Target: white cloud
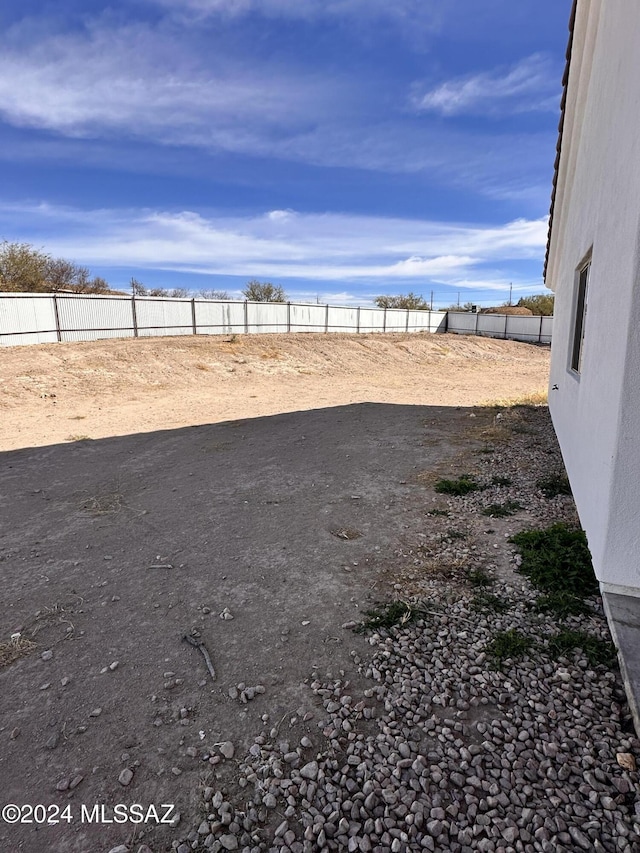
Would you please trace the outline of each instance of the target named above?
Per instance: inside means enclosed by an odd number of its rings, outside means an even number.
[[[489,114],[518,113],[534,111],[555,111],[559,109],[560,78],[549,58],[541,54],[533,54],[510,68],[484,72],[452,79],[422,94],[416,86],[411,101],[418,111],[438,112],[447,116],[462,114]]]
[[[299,20],[336,19],[355,19],[361,23],[383,19],[405,26],[430,30],[437,29],[442,21],[445,4],[442,0],[426,2],[421,0],[345,0],[148,0],[174,13],[199,17],[212,17],[235,18],[251,14],[272,18],[286,18]]]
[[[27,239],[55,254],[92,266],[142,268],[277,279],[298,278],[322,281],[373,281],[382,286],[433,280],[462,287],[476,286],[487,277],[486,266],[521,260],[541,260],[546,241],[546,220],[519,220],[492,227],[330,213],[313,214],[290,211],[283,218],[278,210],[250,217],[208,216],[188,211],[176,212],[145,210],[81,210],[44,205],[32,206],[0,204],[0,233],[11,239]]]
[[[307,127],[310,117],[320,118],[329,108],[331,80],[309,75],[293,77],[274,68],[260,67],[248,68],[226,57],[203,59],[191,54],[188,44],[139,25],[112,29],[96,26],[83,33],[50,36],[29,45],[9,40],[0,55],[0,116],[13,125],[53,130],[65,135],[83,137],[125,134],[131,137],[143,137],[167,144],[192,144],[200,147],[239,150],[266,147],[271,134],[280,135],[285,128],[290,134]]]
[[[103,161],[123,155],[114,150],[114,142],[121,146],[142,141],[160,148],[162,158],[184,146],[212,154],[229,153],[327,167],[354,168],[380,172],[424,174],[437,181],[496,198],[518,198],[536,202],[548,196],[546,173],[542,193],[536,185],[553,152],[555,133],[532,133],[524,136],[508,133],[484,138],[481,146],[460,131],[427,126],[419,119],[393,109],[380,113],[380,95],[369,90],[367,82],[317,70],[280,65],[277,60],[252,62],[231,54],[223,39],[214,40],[204,56],[180,29],[142,25],[113,26],[102,21],[79,32],[44,36],[19,28],[8,33],[0,57],[0,118],[17,127],[47,130],[58,138],[32,138],[17,150],[4,149],[0,156],[15,159],[64,156],[62,142],[68,140],[69,157],[76,163],[98,157],[97,145],[103,145]],[[129,157],[135,163],[139,155],[134,148]]]

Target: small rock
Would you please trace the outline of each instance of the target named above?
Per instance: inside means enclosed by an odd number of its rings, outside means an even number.
[[[60,791],[64,791],[68,790],[70,784],[70,780],[68,779],[63,779],[58,782],[56,786],[56,790]]]
[[[59,733],[55,733],[47,740],[45,745],[47,749],[53,750],[57,747],[59,740]]]
[[[75,775],[77,776],[73,777],[69,784],[69,789],[72,790],[76,788],[83,780],[84,777],[81,775]]]
[[[315,760],[304,765],[299,771],[301,776],[306,779],[314,781],[317,779],[318,773],[318,764]]]
[[[124,768],[119,775],[118,780],[120,784],[126,787],[130,784],[133,778],[133,771],[129,768]]]
[[[96,718],[100,716],[102,712],[102,709],[103,708],[99,707],[94,709],[90,712],[89,717],[94,718]]]
[[[112,848],[107,852],[110,853],[129,853],[129,849],[126,845],[122,844]]]
[[[619,766],[626,770],[631,771],[636,771],[636,761],[634,755],[630,753],[616,753],[616,760]]]
[[[118,668],[119,664],[119,661],[115,661],[111,663],[108,668],[111,671],[113,671]]]
[[[232,759],[235,753],[233,742],[228,741],[221,744],[219,748],[221,754],[227,759]]]
[[[236,850],[238,847],[238,842],[236,836],[229,834],[221,836],[219,840],[222,846],[226,850]]]
[[[66,676],[61,679],[61,685],[64,687],[68,685],[71,682],[71,678]]]
[[[17,739],[20,736],[21,730],[19,727],[14,727],[16,728],[13,728],[10,734],[10,739],[13,740]]]
[[[41,658],[43,661],[47,661],[53,658],[53,651],[51,650],[46,650],[41,653]]]
[[[224,619],[225,620],[231,620],[235,618],[226,606],[220,614],[219,613],[220,618]]]

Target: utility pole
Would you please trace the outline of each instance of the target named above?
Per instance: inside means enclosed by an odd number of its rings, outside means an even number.
[[[510,284],[509,299],[509,306],[513,305],[512,304],[512,290],[513,286],[511,282]]]
[[[431,290],[430,307],[431,312],[433,309],[433,290]]]

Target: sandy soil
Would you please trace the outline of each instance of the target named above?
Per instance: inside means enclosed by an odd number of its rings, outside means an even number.
[[[437,498],[421,473],[456,470],[451,460],[460,452],[482,451],[496,430],[494,410],[470,406],[489,399],[517,397],[546,387],[549,350],[515,342],[448,336],[291,336],[184,338],[51,345],[0,350],[0,507],[3,523],[0,529],[0,775],[5,802],[70,809],[73,821],[44,826],[0,824],[0,849],[19,853],[94,853],[124,842],[134,852],[142,840],[159,853],[197,826],[202,785],[210,782],[239,797],[238,769],[255,736],[275,725],[283,742],[294,746],[309,737],[314,748],[299,747],[305,761],[326,747],[322,701],[308,689],[309,677],[340,678],[355,698],[365,694],[352,656],[372,653],[365,639],[344,629],[401,574],[398,562],[416,571],[413,547],[428,530],[439,542],[448,519],[425,513]],[[96,805],[174,803],[182,818],[178,827],[83,824],[81,808]],[[182,640],[197,633],[211,653],[218,677],[211,681],[200,653]],[[31,654],[3,661],[15,631],[34,644]],[[503,532],[497,525],[486,548],[508,560]],[[247,705],[237,699],[240,685],[264,687]],[[221,742],[234,744],[235,757],[222,759]],[[219,618],[227,607],[234,619]]]
[[[470,406],[497,399],[512,398],[545,390],[548,378],[549,348],[511,341],[449,335],[390,334],[386,335],[341,335],[302,334],[196,338],[188,337],[101,341],[0,349],[0,448],[4,450],[144,432],[364,402],[449,406]]]

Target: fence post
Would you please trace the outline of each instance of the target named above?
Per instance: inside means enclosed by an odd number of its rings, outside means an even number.
[[[287,303],[287,332],[290,333],[291,331],[291,304],[289,300]]]
[[[191,302],[192,324],[193,335],[197,335],[196,314],[195,302],[195,298],[192,298]]]
[[[543,322],[543,315],[540,315],[540,322],[539,331],[538,342],[541,343],[542,334]]]
[[[325,333],[328,333],[329,321],[329,304],[326,304],[325,313]]]
[[[357,328],[356,330],[358,334],[360,331],[360,306],[358,306],[357,309]]]
[[[248,334],[248,302],[246,299],[244,302],[244,328],[245,334]]]
[[[134,337],[137,339],[138,335],[137,311],[136,306],[135,295],[133,295],[131,301],[132,312],[133,328]]]
[[[56,333],[58,342],[61,342],[61,334],[59,314],[58,307],[57,296],[55,292],[53,294],[53,300],[54,312],[56,327]]]
[[[383,333],[387,332],[386,331],[387,310],[387,309],[386,305],[384,308],[383,321]]]
[[[409,327],[409,309],[407,309],[406,322],[405,327],[405,331],[407,334]]]
[[[444,332],[447,333],[449,328],[449,311],[445,311],[445,324]]]
[[[504,335],[504,339],[507,339],[508,318],[510,316],[507,314],[505,314],[505,322]]]
[[[476,319],[475,332],[476,336],[479,334],[478,330],[479,322],[479,313],[480,312],[476,311]]]

